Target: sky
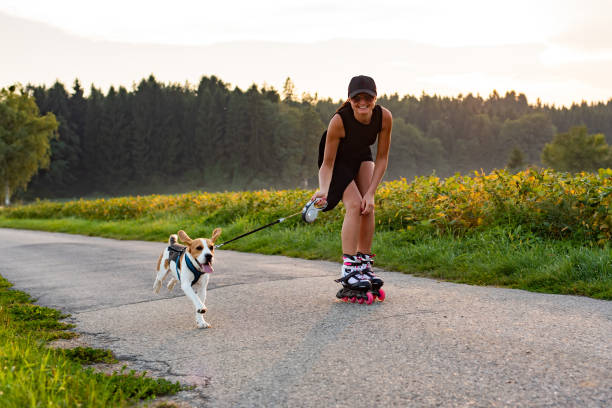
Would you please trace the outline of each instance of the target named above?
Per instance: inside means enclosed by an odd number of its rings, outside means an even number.
[[[298,91],[336,99],[345,98],[347,83],[353,75],[364,74],[374,76],[381,94],[419,95],[423,92],[448,96],[471,93],[487,96],[495,89],[502,94],[509,90],[525,93],[532,104],[539,98],[545,103],[565,105],[584,100],[589,102],[608,101],[612,96],[612,27],[608,20],[612,13],[612,2],[601,0],[531,0],[393,1],[279,1],[192,1],[186,0],[146,1],[0,0],[0,78],[0,87],[15,83],[51,84],[57,79],[70,86],[77,76],[85,86],[94,84],[104,90],[113,85],[129,86],[150,74],[165,82],[197,84],[202,75],[215,75],[230,84],[244,89],[255,83],[281,89],[286,77],[291,77]]]

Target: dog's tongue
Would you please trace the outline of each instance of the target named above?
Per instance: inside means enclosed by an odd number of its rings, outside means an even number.
[[[208,265],[203,265],[203,271],[206,273],[212,273],[213,271],[213,267],[212,269],[211,265],[207,264]]]

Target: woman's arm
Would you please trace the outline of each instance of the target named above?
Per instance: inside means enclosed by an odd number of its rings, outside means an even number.
[[[322,164],[319,170],[319,190],[313,195],[312,199],[320,198],[326,201],[332,176],[335,159],[340,141],[345,135],[344,127],[340,115],[336,114],[332,118],[329,124],[327,132],[323,160]]]
[[[374,198],[376,190],[382,179],[386,171],[391,140],[392,120],[392,116],[390,111],[383,107],[382,110],[382,128],[378,138],[377,153],[375,161],[375,165],[371,181],[367,191],[364,195],[362,202],[362,213],[365,215],[369,214],[374,207]]]

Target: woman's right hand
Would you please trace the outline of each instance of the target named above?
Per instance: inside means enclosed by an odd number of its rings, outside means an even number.
[[[311,197],[311,201],[314,201],[319,203],[320,204],[326,204],[327,202],[327,192],[319,190]]]

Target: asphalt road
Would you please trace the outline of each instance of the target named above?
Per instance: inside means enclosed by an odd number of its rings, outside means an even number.
[[[579,297],[541,294],[505,289],[454,284],[385,271],[378,271],[386,283],[387,301],[369,306],[337,302],[334,295],[339,286],[331,280],[338,275],[340,264],[218,250],[208,295],[206,320],[214,326],[210,329],[196,329],[191,305],[178,286],[170,294],[164,287],[158,296],[153,293],[154,266],[165,243],[114,240],[53,233],[0,229],[0,245],[3,256],[0,274],[38,299],[38,303],[70,313],[82,340],[95,347],[108,348],[135,368],[148,370],[152,374],[194,385],[195,389],[179,396],[192,406],[233,407],[303,406],[308,407],[352,406],[445,407],[612,407],[612,302]]]

